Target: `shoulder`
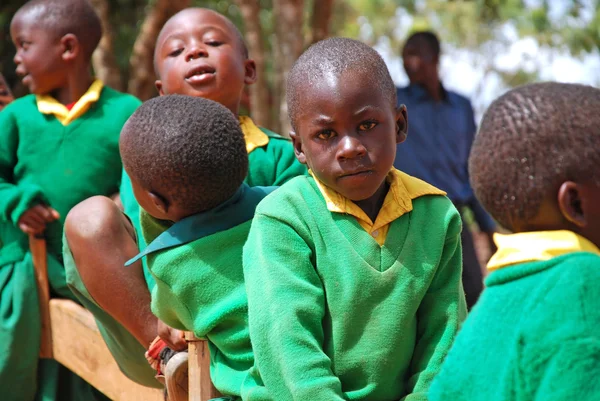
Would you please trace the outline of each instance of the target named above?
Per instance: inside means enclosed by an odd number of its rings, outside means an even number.
[[[316,207],[315,201],[319,199],[318,189],[315,187],[313,178],[308,176],[297,176],[286,183],[265,197],[258,205],[256,211],[256,215],[265,215],[281,219],[289,214],[305,213],[311,208]]]
[[[271,139],[273,139],[277,141],[287,142],[291,143],[291,140],[280,135],[268,129],[263,127],[259,127],[260,130],[264,133]]]
[[[441,228],[445,228],[447,237],[459,235],[462,229],[462,221],[459,213],[454,205],[447,196],[441,195],[424,195],[413,200],[413,210],[411,213],[411,220],[425,229],[437,231]]]
[[[471,101],[467,97],[456,92],[450,90],[446,90],[446,92],[448,97],[451,101],[464,107],[472,108],[472,106]]]
[[[35,108],[37,111],[37,106],[36,99],[35,95],[31,94],[17,99],[8,104],[1,112],[2,114],[6,115],[10,114],[17,113],[21,110],[29,108]]]
[[[126,93],[120,92],[108,86],[104,86],[101,94],[100,101],[107,104],[112,105],[118,105],[121,107],[126,107],[130,109],[136,109],[142,103],[139,99],[132,95]]]
[[[527,320],[525,333],[536,333],[539,339],[531,338],[531,342],[550,342],[561,341],[570,337],[595,335],[597,329],[600,325],[600,286],[596,283],[600,282],[600,256],[585,252],[577,252],[557,257],[553,266],[543,271],[538,277],[537,291],[531,296],[530,305],[530,316]]]
[[[283,152],[292,152],[293,154],[293,149],[291,139],[282,136],[276,133],[265,128],[260,127],[261,131],[266,134],[269,139],[269,141],[264,148],[274,151]]]

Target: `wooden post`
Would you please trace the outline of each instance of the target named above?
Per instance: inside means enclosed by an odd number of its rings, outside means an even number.
[[[41,321],[41,325],[40,358],[53,359],[52,344],[52,337],[50,315],[49,305],[50,297],[48,276],[47,267],[47,259],[46,242],[44,238],[31,235],[29,237],[29,245],[32,256],[38,293],[39,308]]]
[[[210,355],[207,341],[198,339],[190,332],[185,332],[185,338],[188,343],[189,364],[188,373],[188,377],[189,401],[207,401],[221,396],[213,385],[210,376]]]

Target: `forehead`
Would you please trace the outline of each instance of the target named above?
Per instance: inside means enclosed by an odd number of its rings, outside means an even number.
[[[364,109],[388,110],[393,113],[389,98],[385,96],[380,85],[376,83],[373,75],[355,70],[347,70],[341,74],[325,73],[317,78],[309,79],[303,82],[297,87],[296,92],[298,103],[297,123],[303,120],[311,120],[315,115],[326,114],[334,119],[347,119]]]
[[[168,40],[172,38],[178,38],[182,39],[204,31],[214,29],[232,37],[235,36],[232,25],[226,18],[219,14],[210,10],[200,9],[188,9],[177,14],[168,21],[163,28],[160,34],[157,42],[159,48]]]
[[[417,39],[410,40],[406,43],[403,49],[403,54],[423,56],[427,56],[432,55],[433,52],[429,44],[425,40],[416,38]]]

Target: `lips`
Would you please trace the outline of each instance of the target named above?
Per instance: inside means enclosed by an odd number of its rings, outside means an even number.
[[[188,70],[185,77],[186,81],[194,84],[203,83],[214,79],[216,72],[215,68],[207,64],[201,64],[195,66]]]
[[[340,175],[339,178],[346,178],[359,177],[369,175],[373,173],[373,171],[368,169],[359,169],[361,170],[356,170],[348,172],[346,172]]]

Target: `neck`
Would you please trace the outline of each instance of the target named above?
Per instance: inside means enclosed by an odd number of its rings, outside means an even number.
[[[432,99],[437,102],[443,100],[443,93],[439,76],[436,75],[432,77],[425,82],[418,84],[423,87]]]
[[[70,74],[65,86],[50,93],[57,101],[64,105],[70,104],[79,100],[87,91],[93,82],[93,78],[89,68],[81,68]]]
[[[389,189],[389,185],[386,179],[377,191],[370,198],[360,201],[354,201],[367,215],[373,222],[375,221],[379,212],[380,211],[386,196]]]

